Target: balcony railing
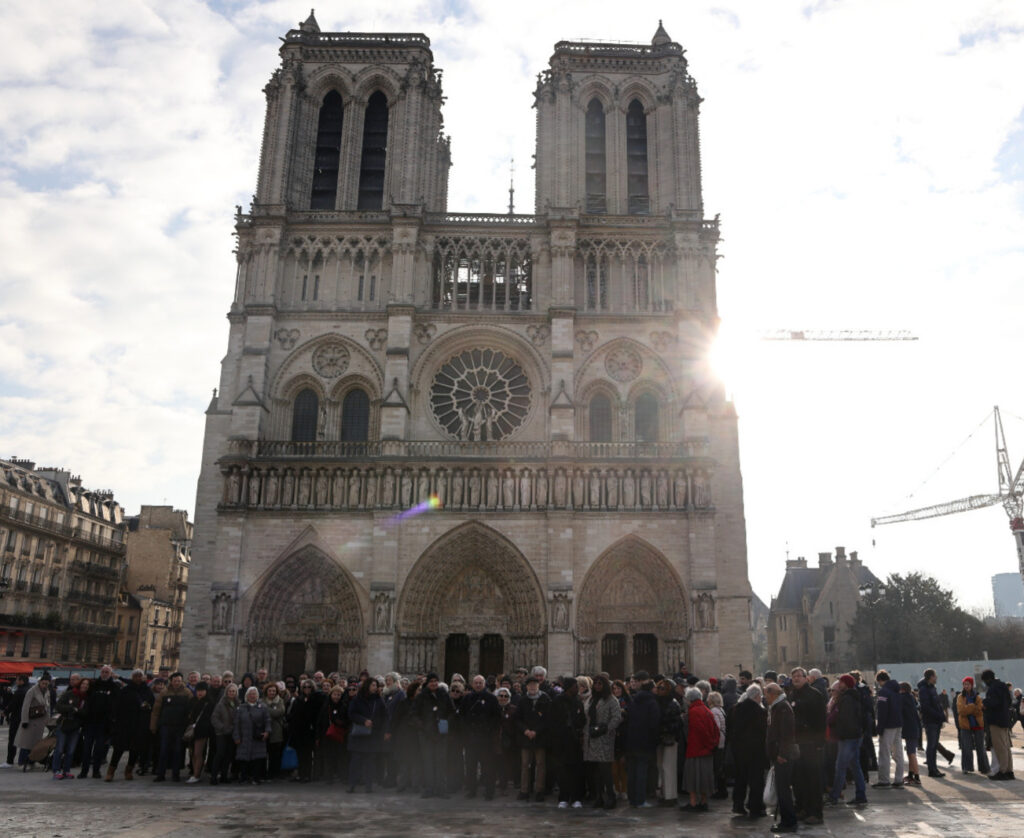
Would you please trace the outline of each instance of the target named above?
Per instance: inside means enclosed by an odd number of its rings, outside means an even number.
[[[112,568],[107,565],[103,565],[96,562],[89,562],[75,559],[71,564],[71,568],[76,571],[86,574],[113,580],[120,578],[120,570],[116,568]]]
[[[82,541],[111,550],[121,553],[126,552],[126,545],[124,541],[95,534],[87,530],[83,527],[77,527],[71,535],[74,539]]]
[[[42,593],[42,583],[35,582],[30,584],[29,589],[30,593]]]
[[[285,458],[328,460],[434,460],[466,459],[495,461],[560,459],[595,461],[628,460],[674,460],[707,457],[710,449],[706,442],[603,442],[525,441],[475,442],[449,440],[341,442],[333,441],[301,442],[261,440],[255,442],[236,441],[233,448],[239,455],[258,459]]]
[[[48,517],[43,517],[33,513],[29,513],[22,509],[15,509],[5,506],[0,508],[0,518],[6,518],[18,521],[40,530],[60,535],[69,536],[72,532],[72,527],[64,522],[59,523]]]

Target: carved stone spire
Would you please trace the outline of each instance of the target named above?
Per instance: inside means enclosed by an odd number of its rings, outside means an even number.
[[[659,19],[659,25],[652,39],[652,46],[659,47],[672,43],[672,40],[664,28],[662,20]]]
[[[315,16],[315,9],[311,9],[311,12],[309,16],[299,27],[301,31],[317,34],[321,31]]]

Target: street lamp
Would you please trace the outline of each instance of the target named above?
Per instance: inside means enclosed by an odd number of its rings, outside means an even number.
[[[870,618],[872,641],[872,648],[873,668],[876,673],[878,668],[875,609],[884,595],[886,588],[881,582],[868,582],[859,587],[860,600],[868,607]]]

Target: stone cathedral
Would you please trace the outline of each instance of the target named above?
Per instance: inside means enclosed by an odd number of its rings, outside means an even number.
[[[292,674],[311,670],[494,673],[537,664],[562,672],[676,671],[680,663],[710,676],[752,664],[744,510],[735,412],[705,360],[718,324],[715,287],[719,221],[704,218],[698,125],[699,96],[682,48],[660,26],[650,44],[560,41],[536,84],[535,213],[458,214],[446,206],[451,141],[442,131],[442,78],[424,34],[322,33],[313,15],[282,39],[281,63],[265,88],[267,106],[256,192],[249,212],[237,215],[237,281],[220,381],[207,413],[182,661],[193,667]]]

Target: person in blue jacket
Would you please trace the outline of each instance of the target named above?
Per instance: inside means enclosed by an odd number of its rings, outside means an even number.
[[[946,714],[942,707],[935,685],[937,678],[937,674],[934,669],[926,669],[922,680],[918,684],[918,694],[920,703],[922,720],[926,737],[926,760],[929,777],[940,778],[946,776],[938,768],[936,764],[937,751],[939,747],[939,736],[941,728],[946,720]]]
[[[901,738],[903,725],[902,697],[899,691],[899,684],[884,670],[880,670],[875,677],[880,689],[877,694],[876,729],[879,740],[878,767],[878,782],[874,783],[872,788],[903,788],[904,769],[905,765]],[[896,763],[896,773],[894,782],[890,780],[892,758]]]

